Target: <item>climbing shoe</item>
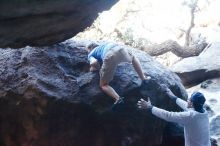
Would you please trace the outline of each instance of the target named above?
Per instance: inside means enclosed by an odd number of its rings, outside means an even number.
[[[114,103],[111,108],[113,111],[119,109],[121,105],[125,104],[124,103],[124,97],[118,97],[120,98],[116,101]]]
[[[149,76],[147,76],[146,79],[143,80],[141,84],[141,86],[144,86],[148,84],[151,79],[151,77]]]

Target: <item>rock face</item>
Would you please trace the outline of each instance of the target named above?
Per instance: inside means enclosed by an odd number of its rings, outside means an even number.
[[[167,132],[168,123],[153,116],[145,111],[137,110],[136,106],[137,100],[145,95],[150,95],[152,103],[159,107],[170,110],[179,110],[169,99],[163,91],[163,86],[169,87],[175,94],[181,98],[186,98],[187,94],[177,75],[170,71],[154,60],[148,55],[140,51],[133,51],[139,59],[143,67],[145,73],[149,74],[152,78],[146,85],[141,87],[143,92],[140,92],[140,86],[141,82],[131,64],[125,63],[120,64],[111,83],[112,87],[121,95],[125,97],[125,104],[113,111],[110,108],[114,101],[102,92],[99,87],[99,77],[98,72],[88,72],[87,52],[85,51],[84,46],[76,43],[65,42],[48,47],[38,48],[27,47],[15,50],[11,49],[0,49],[0,145],[9,146],[46,146],[50,145],[55,146],[87,146],[85,145],[94,146],[140,146],[167,145],[167,139],[174,137],[172,136],[182,137],[182,135]],[[178,146],[183,144],[183,139],[180,139]]]
[[[172,71],[176,72],[180,77],[182,80],[184,85],[188,85],[192,84],[199,83],[207,79],[218,77],[220,76],[220,57],[219,59],[220,51],[220,44],[218,41],[217,43],[213,43],[206,48],[199,56],[186,58],[175,64],[171,67],[172,69]]]
[[[0,47],[11,47],[15,48],[22,47],[28,45],[35,46],[39,46],[52,44],[60,42],[72,37],[78,33],[82,31],[87,27],[91,25],[94,20],[98,16],[98,12],[108,9],[114,4],[119,0],[116,0],[65,0],[24,0],[20,1],[14,0],[6,1],[8,0],[2,0],[0,3]]]
[[[211,135],[215,135],[219,136],[220,134],[220,130],[219,132],[220,128],[220,125],[219,127],[220,121],[220,116],[218,115],[214,118],[213,119],[210,124],[210,133]]]

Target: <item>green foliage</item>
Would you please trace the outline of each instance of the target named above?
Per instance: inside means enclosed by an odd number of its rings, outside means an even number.
[[[149,45],[150,43],[151,45],[150,41],[145,38],[135,38],[134,35],[133,30],[130,28],[128,28],[122,36],[122,38],[123,42],[127,45],[131,45],[130,46],[142,49],[146,47],[145,46]]]
[[[151,42],[145,38],[138,38],[133,42],[135,42],[134,47],[136,47],[142,49],[151,44]]]
[[[134,42],[133,30],[130,28],[128,28],[122,36],[122,39],[126,45],[134,46],[132,45]]]

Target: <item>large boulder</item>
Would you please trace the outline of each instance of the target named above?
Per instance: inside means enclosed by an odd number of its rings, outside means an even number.
[[[0,47],[12,47],[16,48],[21,47],[28,45],[35,46],[39,46],[52,44],[60,42],[72,37],[83,30],[91,25],[101,11],[108,9],[119,0],[19,0],[1,0],[0,3]]]
[[[175,126],[170,127],[168,123],[160,119],[153,116],[148,112],[138,110],[136,106],[137,101],[142,97],[147,99],[147,95],[151,97],[151,102],[155,105],[162,108],[170,110],[179,110],[172,101],[170,101],[162,87],[169,87],[179,98],[187,99],[187,94],[178,76],[157,62],[144,52],[132,49],[141,62],[144,72],[151,76],[151,80],[147,82],[140,88],[141,81],[138,77],[131,64],[127,63],[123,63],[118,66],[111,85],[121,95],[125,97],[125,103],[112,111],[111,106],[114,101],[100,90],[99,85],[99,72],[88,72],[87,52],[82,44],[66,42],[43,48],[28,47],[17,49],[0,49],[0,145],[9,146],[23,146],[27,145],[38,146],[46,146],[50,145],[55,146],[73,146],[83,146],[87,145],[92,146],[115,146],[119,145],[128,146],[150,146],[162,144],[166,146],[166,141],[171,137],[176,136],[181,139],[179,141],[183,146],[183,137],[182,132],[173,133],[167,132],[169,128],[169,131],[175,131]]]
[[[199,56],[198,56],[186,58],[173,65],[171,68],[172,71],[177,73],[180,77],[182,80],[184,85],[190,85],[199,83],[207,79],[218,77],[220,76],[220,43],[218,42],[210,44]]]

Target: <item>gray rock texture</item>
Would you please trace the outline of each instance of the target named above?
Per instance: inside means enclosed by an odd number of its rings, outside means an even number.
[[[199,83],[207,79],[215,78],[220,76],[220,43],[218,42],[211,44],[203,50],[203,52],[198,56],[186,58],[175,64],[171,67],[171,70],[179,75],[182,80],[184,85],[190,85],[194,84]]]
[[[19,0],[0,0],[0,47],[4,48],[9,47],[17,48],[27,46],[25,45],[36,46],[44,46],[56,43],[61,42],[72,37],[83,30],[91,25],[98,15],[98,13],[111,8],[118,0]]]
[[[150,96],[152,104],[168,110],[179,110],[164,92],[163,87],[169,87],[179,98],[187,99],[187,94],[178,76],[157,62],[144,52],[130,48],[139,59],[143,68],[144,72],[153,78],[140,87],[141,81],[130,63],[121,63],[117,69],[111,85],[121,95],[125,97],[125,103],[115,110],[111,110],[111,106],[114,101],[100,90],[99,85],[99,72],[88,72],[87,52],[82,44],[66,42],[51,46],[39,48],[35,47],[28,47],[17,49],[0,49],[0,145],[9,146],[40,146],[46,146],[50,145],[55,146],[87,146],[116,146],[120,145],[127,146],[151,146],[166,143],[165,138],[170,137],[167,133],[164,136],[168,123],[151,115],[149,112],[138,110],[136,106],[138,99]],[[170,136],[178,136],[182,137],[181,132],[177,132],[176,135],[171,132]]]

